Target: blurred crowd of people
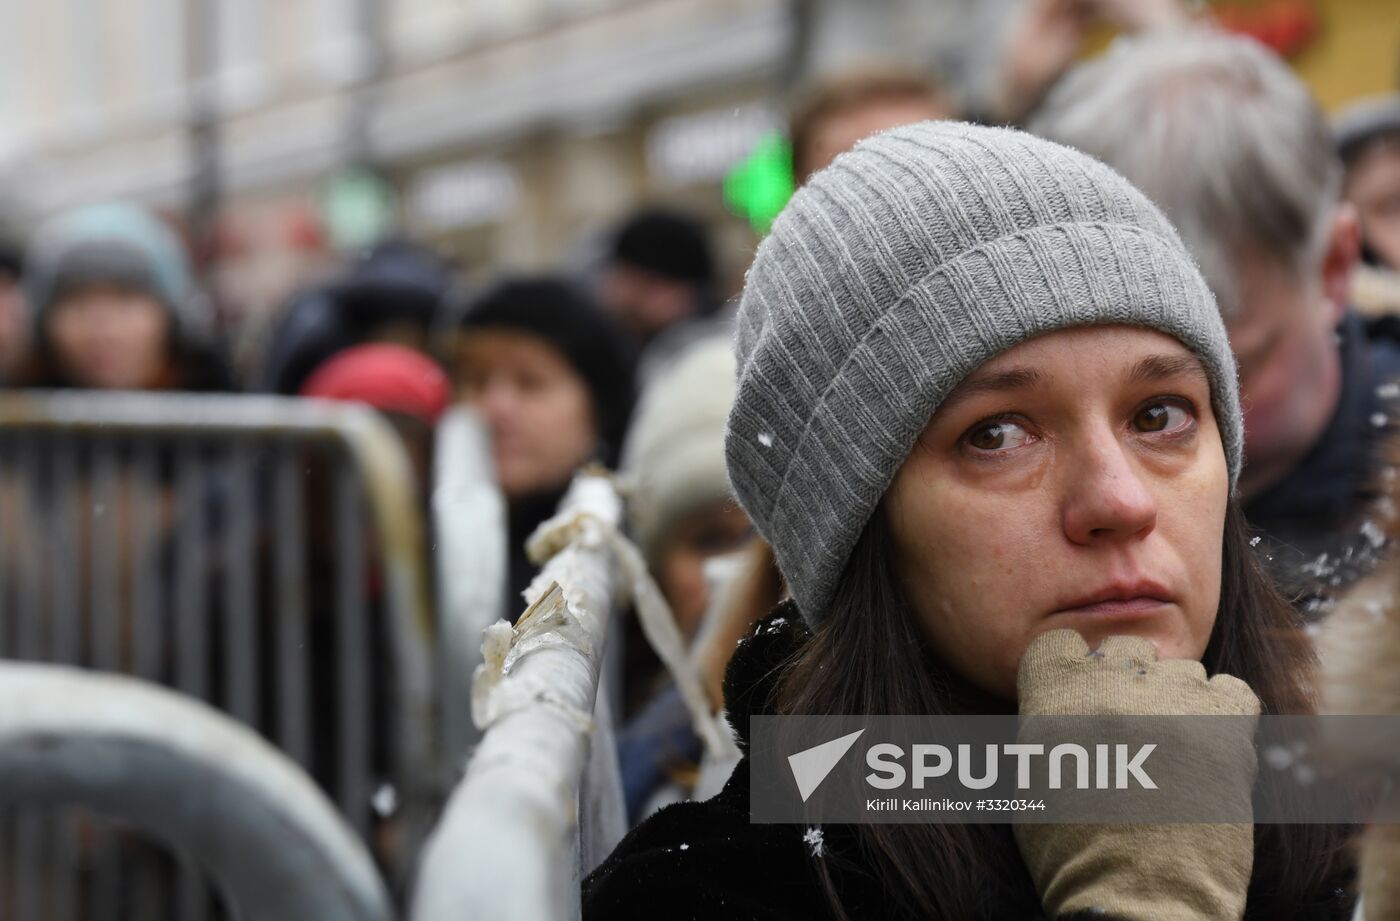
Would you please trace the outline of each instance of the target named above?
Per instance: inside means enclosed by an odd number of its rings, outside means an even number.
[[[108,202],[51,216],[26,237],[0,244],[0,381],[3,387],[257,393],[366,403],[385,414],[403,438],[422,496],[429,494],[434,425],[454,403],[476,409],[490,436],[496,477],[508,511],[509,582],[503,618],[516,618],[535,568],[525,554],[525,539],[554,511],[577,469],[594,462],[616,470],[628,501],[628,526],[687,640],[694,642],[716,710],[726,661],[736,639],[785,596],[773,557],[734,498],[725,465],[724,438],[735,390],[734,303],[704,224],[658,202],[622,218],[612,230],[604,259],[586,279],[565,273],[503,274],[485,287],[467,289],[456,267],[419,241],[391,238],[346,263],[333,278],[291,294],[250,367],[235,367],[177,233],[152,211],[134,202]],[[1383,559],[1394,510],[1386,438],[1400,406],[1400,95],[1364,102],[1330,121],[1287,65],[1255,42],[1184,24],[1181,5],[1169,2],[1036,3],[1012,36],[1009,66],[989,112],[959,112],[951,93],[924,71],[882,62],[828,77],[807,88],[790,112],[793,172],[799,186],[865,137],[899,125],[944,118],[1012,124],[1102,159],[1148,195],[1179,230],[1219,304],[1238,365],[1246,444],[1238,492],[1270,574],[1307,621],[1323,621],[1334,602]],[[619,746],[629,815],[634,822],[693,787],[701,750],[680,695],[632,621],[626,630],[625,708]],[[1106,18],[1127,34],[1103,55],[1076,64],[1088,27]],[[713,560],[740,560],[742,588],[714,605]]]

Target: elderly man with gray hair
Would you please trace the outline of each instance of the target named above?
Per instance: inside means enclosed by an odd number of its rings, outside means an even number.
[[[1388,319],[1369,323],[1347,308],[1348,281],[1360,253],[1355,211],[1340,201],[1342,171],[1326,121],[1308,90],[1284,63],[1254,41],[1204,29],[1184,29],[1119,41],[1106,55],[1076,67],[1054,88],[1029,126],[1032,131],[1098,156],[1148,193],[1178,227],[1214,291],[1237,356],[1246,433],[1246,468],[1238,483],[1248,517],[1265,535],[1264,557],[1281,586],[1307,614],[1320,615],[1338,593],[1371,569],[1384,541],[1375,489],[1383,478],[1382,437],[1400,396],[1400,324]]]

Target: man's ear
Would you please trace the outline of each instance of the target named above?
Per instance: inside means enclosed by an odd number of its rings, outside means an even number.
[[[1339,323],[1349,304],[1352,274],[1359,261],[1361,244],[1358,218],[1354,205],[1342,202],[1337,208],[1331,221],[1320,271],[1323,294],[1328,301],[1335,321]]]

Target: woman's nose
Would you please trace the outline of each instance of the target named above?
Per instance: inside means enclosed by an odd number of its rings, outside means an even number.
[[[509,424],[515,418],[519,409],[516,391],[509,383],[496,378],[489,378],[480,385],[470,400],[482,415],[490,428],[495,430]]]
[[[1108,431],[1095,438],[1084,450],[1070,456],[1062,509],[1063,529],[1071,542],[1087,545],[1100,542],[1140,538],[1151,532],[1157,521],[1157,500],[1141,471],[1122,443]]]

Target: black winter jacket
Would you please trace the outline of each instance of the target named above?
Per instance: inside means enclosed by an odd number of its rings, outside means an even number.
[[[610,857],[583,882],[583,918],[587,921],[621,921],[663,919],[670,921],[823,921],[834,918],[815,861],[827,861],[847,915],[854,921],[910,918],[893,904],[876,877],[864,867],[850,826],[823,826],[819,849],[804,840],[807,828],[749,822],[749,763],[747,757],[739,763],[723,790],[710,801],[678,803],[662,809],[629,833]],[[809,634],[795,606],[788,601],[767,618],[737,649],[726,674],[724,698],[743,749],[749,740],[749,715],[768,713],[777,672]],[[1025,867],[1015,858],[1016,866],[984,884],[975,916],[945,921],[1047,921]],[[1300,906],[1290,921],[1346,921],[1351,914],[1350,898],[1337,889],[1319,893],[1316,906]],[[1055,921],[1116,921],[1103,914],[1081,912]],[[1004,837],[1010,849],[1010,826],[985,826]],[[1265,921],[1248,911],[1245,921]]]
[[[1389,547],[1383,533],[1386,514],[1380,504],[1392,492],[1384,471],[1395,460],[1387,455],[1387,443],[1393,439],[1400,407],[1400,318],[1390,316],[1369,320],[1351,312],[1344,318],[1337,331],[1342,370],[1341,393],[1331,421],[1312,449],[1284,479],[1250,501],[1243,509],[1249,522],[1263,533],[1258,553],[1280,589],[1310,621],[1323,618],[1337,598],[1374,568]]]

